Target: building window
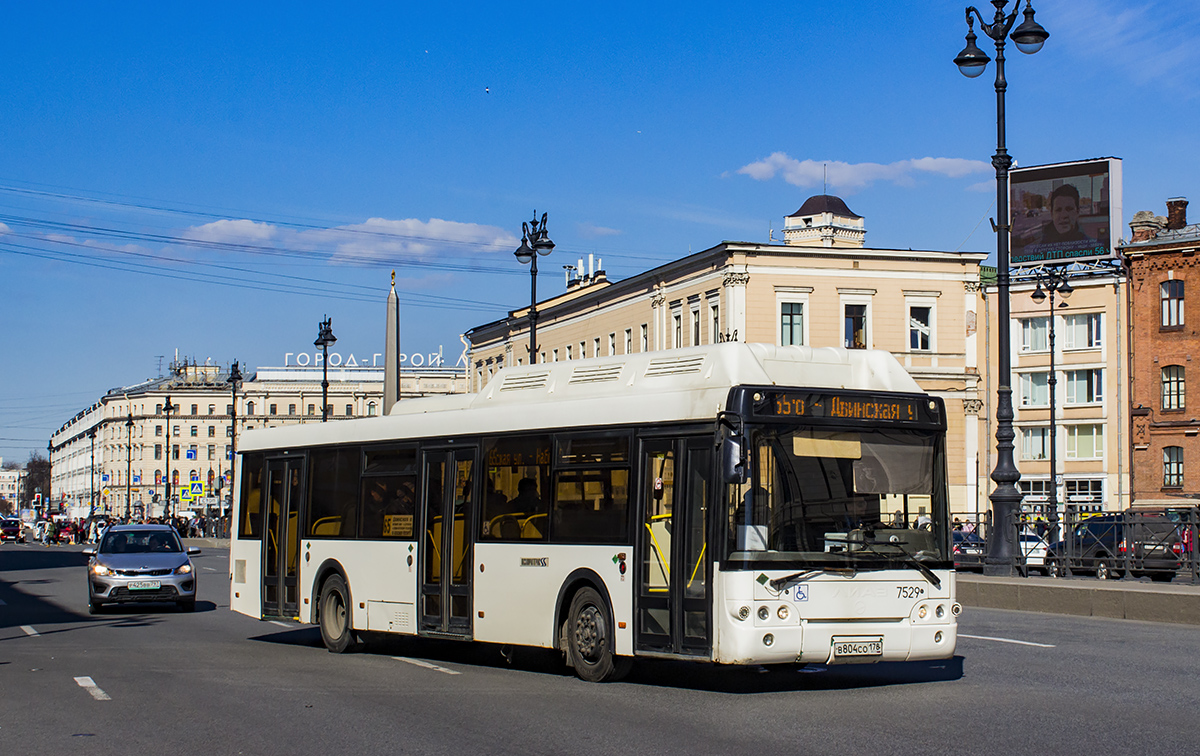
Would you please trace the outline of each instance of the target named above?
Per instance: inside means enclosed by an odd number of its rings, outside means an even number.
[[[1021,319],[1022,333],[1021,352],[1043,352],[1049,350],[1048,333],[1048,317],[1036,317]]]
[[[376,403],[373,401],[368,403],[368,413],[367,411],[368,416],[376,416],[377,407]]]
[[[207,459],[211,461],[215,459],[216,455],[216,446],[213,444],[208,444],[207,447]]]
[[[694,309],[690,310],[692,337],[692,346],[697,346],[701,344],[701,325],[700,312],[698,306]]]
[[[608,341],[608,350],[609,356],[613,356],[617,355],[616,336],[615,332],[609,334]]]
[[[198,405],[196,404],[192,404],[191,407],[191,414],[193,415],[197,415],[198,413]]]
[[[804,328],[803,324],[804,314],[804,304],[799,302],[782,302],[780,306],[780,343],[784,346],[804,344]]]
[[[1067,504],[1076,506],[1085,505],[1101,505],[1103,501],[1103,480],[1066,480],[1065,485],[1065,500]]]
[[[648,351],[648,324],[642,324],[640,328],[640,351],[644,353]]]
[[[1099,424],[1066,425],[1066,458],[1071,459],[1102,459],[1104,455],[1104,426]]]
[[[587,355],[586,342],[579,342],[579,359],[586,359]]]
[[[198,437],[198,426],[194,425],[190,427],[190,437]]]
[[[1049,458],[1050,444],[1050,432],[1048,427],[1026,427],[1021,429],[1022,439],[1022,458],[1029,460],[1043,460]]]
[[[1028,407],[1049,406],[1048,373],[1042,372],[1038,373],[1020,373],[1021,406]]]
[[[174,444],[176,445],[172,445],[171,458],[175,460],[179,460],[180,449],[179,444]]]
[[[565,348],[565,359],[569,361],[572,359],[572,345],[568,344]]]
[[[1162,368],[1162,410],[1180,410],[1185,409],[1185,370],[1183,366],[1173,365]]]
[[[278,413],[277,408],[277,404],[273,403],[269,405],[269,413],[272,415],[277,415]]]
[[[1178,446],[1169,446],[1163,448],[1164,474],[1163,487],[1183,487],[1183,448]]]
[[[246,412],[247,416],[253,416],[255,411],[255,403],[252,401],[248,401],[246,404]]]
[[[601,339],[597,337],[593,339],[593,352],[592,356],[595,358],[601,356]]]
[[[348,417],[353,416],[353,407],[350,403],[345,406],[345,415]]]
[[[928,306],[909,306],[909,348],[913,351],[931,351],[931,316],[932,308]]]
[[[632,329],[626,329],[624,333],[625,340],[624,345],[624,354],[631,354],[633,351],[633,344]]]
[[[552,351],[552,362],[559,362],[559,351],[557,348]],[[542,360],[544,363],[544,354]]]
[[[722,342],[721,335],[719,312],[719,305],[714,303],[710,305],[710,322],[711,326],[710,343],[716,344]]]
[[[673,347],[678,348],[682,346],[682,315],[680,311],[673,314],[673,330],[674,340]]]
[[[163,452],[163,444],[155,444],[154,460],[161,460]]]
[[[1019,487],[1022,493],[1023,501],[1031,503],[1040,502],[1045,502],[1049,500],[1050,486],[1049,480],[1029,479],[1023,479],[1019,481]]]
[[[1160,290],[1162,313],[1161,327],[1176,327],[1184,325],[1184,311],[1183,306],[1184,282],[1179,280],[1167,280],[1160,285]]]
[[[234,410],[234,406],[231,404],[227,404],[225,414],[228,415],[232,415]]]
[[[307,407],[307,413],[310,417],[315,415],[315,404],[310,403]]]
[[[179,425],[175,425],[172,429],[172,434],[175,438],[180,436],[180,427]]]
[[[297,404],[288,404],[288,414],[293,416],[297,414]]]
[[[156,404],[156,407],[155,414],[162,414],[163,410],[163,406],[160,402],[159,404]]]
[[[1066,371],[1067,385],[1066,404],[1083,404],[1098,403],[1102,401],[1103,369],[1092,369],[1090,370]]]
[[[211,437],[215,437],[216,435],[216,427],[212,425],[208,426],[208,436]]]
[[[160,425],[156,425],[155,428],[155,436],[162,436],[163,434],[163,427]]]
[[[1102,313],[1091,313],[1089,314],[1073,314],[1065,316],[1065,349],[1085,349],[1101,347],[1102,333]]]
[[[844,347],[851,349],[867,349],[867,306],[862,304],[846,304],[844,308]]]
[[[215,404],[212,404],[208,405],[208,414],[211,415],[215,414]]]

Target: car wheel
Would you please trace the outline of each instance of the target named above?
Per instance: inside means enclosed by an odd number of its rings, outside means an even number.
[[[1114,573],[1111,561],[1106,558],[1101,560],[1097,563],[1096,570],[1096,577],[1101,580],[1109,580],[1117,577]]]
[[[346,581],[340,575],[334,574],[329,577],[322,586],[319,602],[319,624],[324,645],[332,653],[345,653],[356,643],[356,636],[351,624],[351,612],[350,595]]]
[[[1061,564],[1057,561],[1049,561],[1045,568],[1045,574],[1049,577],[1058,578],[1063,576],[1063,570]]]
[[[195,611],[196,605],[195,598],[189,600],[185,600],[177,602],[177,606],[181,611],[190,613]]]
[[[570,658],[576,673],[581,679],[590,682],[615,681],[627,674],[632,665],[632,658],[616,656],[613,649],[615,638],[610,626],[609,609],[600,594],[592,587],[583,587],[572,598],[567,626],[567,635]]]
[[[90,616],[91,615],[96,615],[101,613],[104,606],[100,603],[89,599],[88,606]]]

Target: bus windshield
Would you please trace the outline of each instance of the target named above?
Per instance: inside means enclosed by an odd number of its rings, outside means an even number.
[[[750,427],[749,474],[746,483],[728,485],[726,559],[732,561],[778,562],[801,567],[869,569],[902,559],[933,563],[947,561],[947,509],[943,443],[939,432],[909,430],[849,430],[773,425]]]

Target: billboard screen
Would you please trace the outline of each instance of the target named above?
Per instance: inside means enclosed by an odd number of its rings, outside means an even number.
[[[1117,157],[1014,169],[1010,172],[1011,240],[1010,262],[1013,267],[1061,264],[1114,259],[1114,241],[1120,238],[1121,210],[1121,161]]]

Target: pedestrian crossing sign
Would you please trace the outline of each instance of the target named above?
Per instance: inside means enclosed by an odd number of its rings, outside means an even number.
[[[203,496],[204,490],[204,486],[202,482],[198,481],[192,481],[190,485],[190,492],[192,497],[196,497]]]

